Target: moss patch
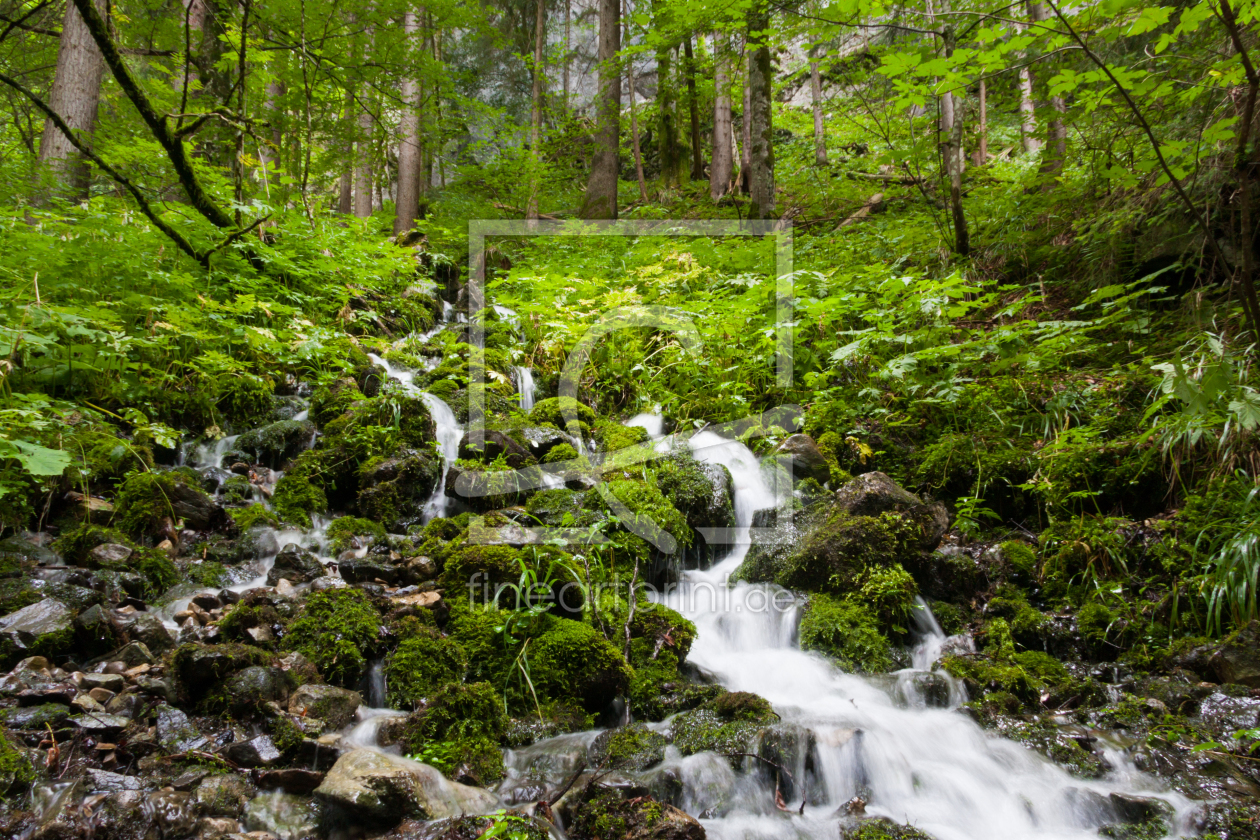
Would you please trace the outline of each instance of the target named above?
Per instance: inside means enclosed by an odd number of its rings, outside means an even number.
[[[364,593],[357,589],[339,589],[313,593],[307,602],[301,614],[294,620],[284,641],[285,648],[300,652],[317,667],[327,681],[345,687],[357,685],[367,658],[379,649],[381,623],[379,615]]]

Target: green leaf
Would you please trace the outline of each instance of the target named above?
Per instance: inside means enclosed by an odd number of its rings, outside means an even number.
[[[0,456],[17,460],[28,473],[37,476],[56,476],[61,474],[71,460],[69,454],[61,450],[50,449],[24,440],[0,440]]]

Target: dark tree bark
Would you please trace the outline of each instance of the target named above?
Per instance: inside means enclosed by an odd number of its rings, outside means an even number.
[[[591,171],[580,215],[584,219],[616,219],[618,208],[619,140],[621,96],[621,75],[617,57],[620,47],[620,0],[599,0],[599,17],[598,54],[599,64],[598,125]]]
[[[627,58],[627,74],[629,107],[631,119],[631,127],[632,147],[634,156],[638,186],[641,201],[647,202],[648,198],[644,173],[637,116],[637,107],[636,103],[637,85],[634,57],[630,54]],[[628,48],[631,42],[629,6],[630,1],[626,0],[626,7],[624,11],[623,40],[623,45]]]
[[[72,131],[82,134],[85,145],[90,146],[97,118],[101,84],[105,70],[105,61],[82,16],[73,3],[67,3],[59,46],[54,80],[49,96],[48,105]],[[58,193],[68,198],[80,198],[87,194],[90,174],[86,159],[52,120],[48,118],[44,123],[38,160],[55,175],[59,183]]]
[[[761,0],[757,0],[748,13],[747,21],[750,53],[748,82],[750,110],[749,129],[749,219],[766,219],[774,216],[776,208],[772,114],[772,70],[769,40],[770,18],[769,7]]]
[[[751,104],[751,55],[747,38],[745,36],[742,53],[743,88],[742,92],[741,133],[742,147],[740,153],[739,183],[741,191],[746,195],[749,191],[749,173],[751,166],[750,158],[752,129],[751,124],[752,109]]]
[[[531,98],[531,130],[530,134],[532,166],[529,196],[527,200],[525,216],[531,227],[535,227],[538,219],[539,168],[541,165],[541,137],[544,75],[543,60],[543,53],[545,41],[546,9],[546,0],[535,0],[536,9],[533,78]]]
[[[657,70],[657,144],[661,186],[665,188],[680,186],[682,179],[682,160],[676,118],[676,98],[672,76],[673,64],[671,46],[662,46],[656,51]],[[654,26],[664,28],[666,24],[662,12],[654,17]]]
[[[689,34],[684,40],[684,52],[685,56],[692,153],[692,161],[691,176],[692,180],[702,180],[704,176],[704,159],[700,137],[699,107],[695,77],[695,63],[691,38]]]

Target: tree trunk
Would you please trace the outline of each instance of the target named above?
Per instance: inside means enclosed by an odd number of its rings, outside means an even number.
[[[97,118],[101,84],[105,70],[105,62],[85,22],[73,3],[67,3],[59,45],[55,75],[48,102],[51,109],[73,130],[84,135],[83,139],[89,147]],[[46,120],[42,131],[39,159],[55,176],[59,183],[57,192],[67,198],[75,199],[85,196],[89,186],[90,172],[86,161],[51,120]],[[104,3],[96,0],[96,6],[103,11]]]
[[[657,48],[657,101],[658,123],[657,135],[658,160],[660,168],[660,179],[662,188],[676,187],[681,184],[682,160],[678,140],[677,126],[675,116],[675,99],[673,82],[671,78],[672,64],[671,48],[667,45]],[[663,22],[658,18],[655,24],[658,28],[663,27]]]
[[[756,0],[747,17],[750,53],[748,86],[750,103],[749,172],[748,184],[750,200],[748,219],[767,219],[775,215],[775,202],[774,155],[772,141],[772,73],[770,44],[770,12],[764,0]]]
[[[569,107],[570,85],[571,43],[571,0],[565,0],[564,42],[563,85],[563,106],[567,114]]]
[[[704,158],[701,147],[699,113],[699,105],[695,77],[695,63],[691,38],[689,34],[684,41],[684,49],[686,68],[692,151],[692,161],[691,178],[698,181],[704,179]]]
[[[982,79],[979,81],[978,134],[978,143],[974,159],[975,165],[982,166],[986,164],[988,155],[987,120],[987,90],[986,81]]]
[[[1018,78],[1021,145],[1023,152],[1027,154],[1035,154],[1040,150],[1041,144],[1036,135],[1036,124],[1035,109],[1033,97],[1033,79],[1031,70],[1027,65],[1019,69]],[[1023,24],[1016,24],[1017,32],[1024,32],[1026,28]],[[1026,51],[1021,55],[1026,61],[1030,57]]]
[[[969,234],[962,206],[961,183],[962,167],[962,122],[954,92],[946,92],[941,96],[940,105],[942,146],[941,153],[949,185],[950,199],[954,230],[954,251],[965,258],[969,253]],[[955,33],[951,26],[943,31],[944,50],[946,58],[952,57],[955,45]]]
[[[1048,99],[1052,114],[1047,126],[1047,151],[1039,172],[1042,177],[1042,191],[1050,191],[1056,186],[1066,158],[1066,143],[1067,135],[1062,116],[1066,111],[1066,104],[1063,98],[1051,95]],[[1042,3],[1030,3],[1028,5],[1028,15],[1031,22],[1038,23],[1045,21],[1048,16]]]
[[[396,235],[410,231],[414,226],[419,205],[419,195],[421,160],[419,121],[419,83],[413,76],[406,76],[401,81],[401,96],[403,103],[400,122],[400,140],[398,154],[398,172],[395,220],[393,230]],[[404,34],[409,44],[420,30],[418,14],[409,10],[404,13],[403,24]]]
[[[535,39],[531,101],[530,159],[531,163],[530,182],[530,191],[526,206],[525,217],[530,228],[536,227],[538,216],[538,201],[540,170],[542,159],[540,146],[541,141],[543,85],[543,53],[545,37],[545,16],[546,4],[545,0],[536,0]]]
[[[636,96],[637,92],[637,81],[634,64],[634,57],[630,54],[627,58],[627,74],[629,105],[631,121],[632,145],[635,163],[637,180],[639,188],[640,200],[646,203],[648,198],[643,167],[637,116]],[[623,44],[628,48],[631,42],[629,7],[629,0],[626,0],[626,5],[624,17]]]
[[[356,161],[354,173],[354,215],[360,218],[370,217],[373,209],[372,192],[371,143],[373,124],[372,116],[363,103],[359,103],[359,112],[357,120],[358,130],[358,138],[356,146]]]
[[[742,127],[740,165],[739,179],[742,192],[748,194],[750,188],[749,181],[749,171],[751,167],[750,153],[751,147],[751,118],[752,114],[750,81],[751,77],[751,54],[746,36],[743,45],[743,73],[742,110],[741,117]]]
[[[729,191],[733,173],[733,135],[730,88],[730,59],[728,38],[715,32],[713,36],[715,69],[715,96],[712,163],[710,169],[710,196],[716,201]]]
[[[599,65],[598,126],[590,176],[580,215],[584,219],[616,219],[618,210],[619,140],[621,96],[620,85],[621,76],[617,58],[620,47],[620,0],[599,0],[599,20],[598,53]]]
[[[199,80],[199,74],[193,51],[199,47],[207,11],[205,0],[182,0],[184,21],[184,67],[180,73],[172,77],[175,89],[181,92],[181,99]],[[181,114],[186,109],[181,107]],[[186,106],[186,98],[182,103]]]
[[[814,127],[815,151],[815,163],[819,166],[826,166],[828,162],[827,157],[820,72],[817,61],[817,46],[810,48],[810,61],[811,93]]]

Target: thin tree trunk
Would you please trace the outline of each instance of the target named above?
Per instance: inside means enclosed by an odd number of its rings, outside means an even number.
[[[237,106],[237,116],[238,124],[235,130],[235,153],[232,163],[232,169],[234,177],[234,198],[238,209],[234,211],[235,224],[240,227],[242,220],[242,214],[239,208],[244,204],[245,156],[245,137],[244,124],[248,116],[246,109],[247,77],[247,55],[248,35],[251,7],[251,0],[244,0],[241,4],[242,11],[240,39],[237,64],[238,68],[236,87],[238,95]]]
[[[545,0],[536,0],[536,8],[533,82],[531,100],[531,131],[530,135],[531,149],[530,193],[527,200],[525,216],[530,228],[536,227],[538,218],[538,200],[540,169],[542,162],[540,145],[541,141],[543,84],[543,52],[545,37]]]
[[[1066,103],[1061,96],[1048,96],[1048,102],[1052,113],[1047,126],[1047,144],[1045,157],[1039,172],[1042,177],[1042,191],[1052,190],[1056,185],[1065,161],[1067,133],[1062,116],[1066,111]],[[1029,2],[1027,8],[1029,20],[1033,23],[1041,23],[1047,19],[1048,15],[1043,5],[1038,2]]]
[[[945,92],[940,98],[940,131],[942,138],[942,157],[948,180],[955,241],[954,251],[965,258],[969,253],[969,234],[962,206],[961,181],[962,169],[962,121],[954,92]],[[946,27],[943,34],[945,58],[951,57],[955,47],[955,34],[952,27]]]
[[[566,112],[569,110],[570,82],[571,47],[571,0],[565,0],[564,39],[563,86],[563,106]]]
[[[713,37],[715,70],[715,95],[712,163],[710,167],[710,195],[715,202],[729,191],[733,174],[733,132],[731,108],[729,38],[715,32]]]
[[[184,20],[184,66],[181,73],[173,77],[174,90],[181,91],[181,101],[180,114],[186,111],[187,97],[190,90],[199,80],[199,73],[194,57],[194,45],[199,45],[207,12],[205,0],[182,0]]]
[[[679,147],[675,114],[675,102],[673,82],[671,78],[672,65],[671,46],[662,46],[657,48],[657,113],[658,117],[657,144],[661,186],[665,188],[680,186],[682,161]],[[664,28],[663,12],[658,12],[654,26]]]
[[[988,152],[987,121],[987,88],[985,79],[979,81],[978,145],[975,153],[974,162],[978,167],[987,164]]]
[[[79,11],[73,3],[67,3],[59,45],[56,68],[48,102],[49,107],[73,130],[84,135],[83,139],[89,148],[96,124],[101,84],[106,66],[102,55]],[[86,195],[90,180],[90,172],[85,159],[51,120],[45,120],[41,137],[39,161],[53,172],[60,183],[58,192],[68,198],[78,198]],[[96,7],[103,10],[104,2],[96,0]]]
[[[742,50],[743,89],[742,94],[742,143],[739,178],[742,191],[746,194],[750,191],[749,173],[751,166],[752,109],[751,104],[751,55],[746,35]]]
[[[619,141],[621,90],[621,75],[617,57],[620,47],[620,0],[599,0],[599,22],[598,51],[600,88],[597,101],[598,125],[590,176],[580,215],[584,219],[616,219],[618,209]]]
[[[750,201],[748,219],[766,219],[774,216],[776,199],[775,190],[772,113],[772,74],[770,44],[770,12],[764,0],[755,0],[748,14],[747,23],[751,48],[749,66],[750,133],[748,154],[750,163],[748,184]]]
[[[419,83],[414,76],[407,76],[401,80],[401,95],[403,102],[400,123],[400,140],[398,154],[398,175],[395,217],[393,231],[397,235],[410,231],[414,226],[419,205],[419,187],[421,165],[419,115]],[[403,28],[406,39],[410,42],[420,30],[418,14],[409,10],[404,13]]]
[[[689,34],[684,40],[684,50],[686,69],[692,150],[692,163],[691,176],[692,180],[702,180],[704,176],[704,158],[701,147],[697,89],[695,81],[695,63],[691,38]]]
[[[639,188],[640,200],[646,203],[648,198],[643,167],[639,132],[637,118],[636,96],[637,92],[637,79],[635,74],[634,57],[630,54],[627,58],[627,72],[629,107],[631,119],[632,146],[633,150],[638,184]],[[627,49],[631,43],[629,5],[629,0],[626,1],[623,18],[623,44]]]
[[[440,76],[434,81],[434,129],[433,158],[436,162],[439,175],[439,184],[441,188],[446,188],[446,179],[443,156],[444,138],[442,131],[442,102]],[[430,27],[434,30],[433,39],[433,53],[435,64],[439,70],[443,65],[443,54],[441,31],[435,27]]]
[[[371,215],[373,208],[372,194],[371,141],[373,126],[372,116],[365,104],[360,102],[357,122],[359,135],[356,146],[356,163],[354,173],[354,215],[360,218],[365,218]]]
[[[1036,154],[1041,148],[1040,140],[1036,135],[1036,124],[1035,107],[1033,97],[1033,77],[1029,66],[1023,66],[1018,73],[1021,146],[1025,154]],[[1017,31],[1022,33],[1027,27],[1021,24],[1016,24]],[[1028,53],[1024,52],[1023,57],[1028,59]]]
[[[810,63],[811,93],[814,127],[815,151],[815,163],[819,166],[826,166],[828,162],[827,158],[820,72],[817,60],[817,46],[810,48]]]

